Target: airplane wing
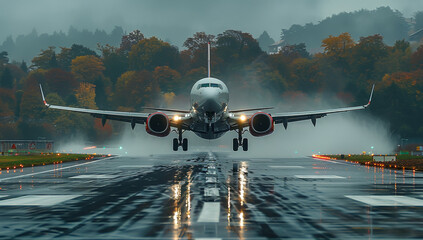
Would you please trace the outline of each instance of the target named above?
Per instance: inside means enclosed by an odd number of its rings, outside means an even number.
[[[115,111],[100,110],[70,107],[63,106],[51,105],[47,103],[41,86],[40,84],[40,89],[44,105],[50,109],[54,109],[82,113],[90,114],[92,116],[96,118],[101,118],[103,126],[107,120],[115,120],[120,121],[127,122],[131,123],[132,128],[134,128],[136,124],[145,124],[150,114],[150,113],[127,112]],[[182,120],[186,120],[186,117],[182,118],[178,117],[178,121],[174,121],[173,117],[177,114],[173,114],[169,116],[168,114],[171,126],[180,126]]]
[[[343,112],[351,111],[360,110],[364,109],[370,106],[374,89],[374,85],[373,84],[369,100],[367,104],[360,106],[340,108],[321,110],[314,111],[294,112],[282,113],[276,114],[272,114],[272,117],[275,123],[276,124],[283,123],[286,129],[289,122],[293,122],[305,120],[311,120],[314,126],[315,124],[316,126],[316,119],[319,118],[323,117],[329,114]]]
[[[259,108],[255,108],[243,109],[231,110],[228,112],[233,113],[247,112],[251,111],[264,110],[273,109],[273,107],[261,107]]]
[[[374,89],[374,85],[373,85],[368,103],[364,105],[359,106],[340,108],[321,110],[312,111],[294,112],[271,114],[275,124],[283,123],[285,130],[289,122],[293,122],[305,120],[311,120],[314,126],[316,123],[316,119],[321,118],[329,114],[343,112],[351,111],[360,110],[367,108],[371,103],[373,93]],[[251,116],[240,115],[242,116],[237,116],[231,117],[231,121],[230,124],[232,129],[236,129],[240,127],[243,128],[249,126],[249,120]],[[239,121],[241,117],[246,118],[242,121]]]

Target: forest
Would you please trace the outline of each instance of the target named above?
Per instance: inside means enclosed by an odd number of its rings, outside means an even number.
[[[369,112],[389,125],[392,134],[397,137],[416,138],[423,136],[423,124],[420,119],[423,108],[423,48],[419,42],[408,42],[403,33],[391,35],[385,33],[363,35],[346,24],[344,33],[332,23],[338,21],[351,22],[353,15],[373,16],[375,22],[383,15],[403,27],[404,19],[399,13],[388,8],[380,8],[373,11],[365,10],[349,13],[342,13],[328,18],[315,25],[293,26],[289,30],[282,30],[283,41],[295,36],[294,40],[287,41],[278,54],[268,54],[265,48],[274,41],[265,33],[257,40],[249,33],[236,30],[227,30],[216,35],[198,32],[185,40],[182,50],[175,46],[154,36],[147,37],[138,29],[127,34],[118,26],[109,34],[99,30],[95,32],[81,31],[71,28],[68,34],[39,35],[34,32],[26,36],[20,36],[15,40],[8,38],[3,44],[1,49],[11,49],[13,56],[7,51],[0,51],[0,139],[35,139],[39,137],[53,139],[66,138],[82,134],[93,141],[107,141],[122,132],[122,123],[109,122],[103,127],[100,120],[79,114],[47,110],[42,103],[39,87],[42,83],[47,100],[51,104],[121,111],[142,111],[145,106],[189,108],[189,92],[193,83],[207,75],[207,43],[211,42],[212,76],[223,80],[230,88],[232,92],[244,94],[251,97],[251,102],[242,107],[255,107],[258,102],[268,103],[271,98],[291,103],[312,102],[314,107],[324,107],[322,99],[338,100],[344,106],[364,104],[372,85],[376,85],[374,99]],[[37,49],[30,61],[14,61],[26,49],[20,49],[24,44],[27,49]],[[423,12],[418,12],[414,19],[414,25],[408,27],[409,31],[415,31],[423,27]],[[316,48],[316,40],[309,42],[310,36],[314,31],[321,32],[318,52],[310,53],[308,44]],[[322,31],[332,24],[335,34]],[[313,110],[305,109],[281,109],[286,110]]]
[[[169,106],[178,99],[187,99],[191,87],[194,82],[206,76],[207,56],[207,43],[211,42],[213,76],[238,87],[237,91],[249,92],[258,98],[265,96],[268,89],[276,97],[301,100],[303,96],[312,95],[321,92],[332,92],[347,105],[363,104],[363,99],[367,99],[372,83],[376,84],[374,102],[370,109],[371,113],[388,122],[393,133],[403,137],[415,137],[423,135],[423,124],[420,120],[423,103],[423,47],[419,47],[415,52],[411,50],[410,43],[404,40],[398,40],[391,46],[385,44],[382,36],[377,34],[360,38],[356,43],[348,32],[335,36],[329,36],[322,41],[323,53],[309,54],[304,43],[287,45],[277,54],[269,55],[260,48],[258,42],[248,33],[232,30],[228,30],[215,36],[199,32],[188,38],[184,44],[185,50],[180,51],[174,46],[155,37],[146,38],[138,29],[122,37],[119,46],[99,45],[100,54],[84,46],[75,44],[68,48],[63,47],[56,53],[54,46],[43,50],[33,58],[30,67],[24,63],[9,62],[7,52],[0,53],[0,139],[32,139],[42,137],[55,139],[74,136],[84,132],[92,141],[103,141],[119,134],[119,124],[109,123],[103,128],[100,121],[87,116],[73,113],[48,110],[43,106],[38,85],[43,85],[47,100],[51,104],[110,110],[141,111],[143,106]],[[257,82],[259,88],[250,82]]]

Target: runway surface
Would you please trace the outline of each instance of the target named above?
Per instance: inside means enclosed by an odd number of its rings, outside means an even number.
[[[423,174],[410,171],[401,171],[361,166],[344,162],[327,161],[308,158],[273,158],[237,159],[222,153],[198,153],[186,155],[161,155],[145,157],[112,157],[90,161],[80,161],[64,164],[21,169],[0,172],[0,238],[15,239],[35,238],[96,239],[261,239],[281,238],[306,239],[311,238],[322,239],[423,238]],[[233,163],[239,163],[239,169],[233,169]]]

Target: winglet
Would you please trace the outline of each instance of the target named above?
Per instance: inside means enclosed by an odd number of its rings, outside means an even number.
[[[50,106],[46,101],[43,91],[41,84],[40,85],[39,84],[41,93],[43,101],[43,102],[46,107],[49,107]]]
[[[374,90],[375,84],[373,84],[370,96],[369,101],[365,106],[366,107],[368,107],[371,103]]]

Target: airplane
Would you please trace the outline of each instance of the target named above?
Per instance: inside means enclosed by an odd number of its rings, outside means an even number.
[[[156,108],[144,107],[145,110],[156,111],[151,113],[111,111],[80,108],[63,106],[51,105],[47,103],[41,85],[40,89],[44,105],[48,108],[89,114],[96,118],[100,118],[104,127],[107,120],[113,120],[127,122],[131,124],[133,130],[136,124],[145,124],[146,132],[157,137],[165,137],[169,135],[172,129],[178,134],[178,138],[173,138],[173,150],[177,152],[180,146],[184,152],[188,150],[188,139],[183,137],[184,131],[192,131],[198,136],[205,139],[216,139],[220,137],[228,131],[234,131],[238,134],[238,138],[233,138],[233,151],[237,151],[241,146],[243,151],[248,151],[248,138],[243,138],[243,134],[248,130],[252,136],[259,137],[274,133],[274,124],[283,124],[284,128],[287,129],[288,123],[306,120],[310,120],[315,127],[317,118],[321,118],[329,114],[366,109],[371,103],[374,89],[373,85],[368,103],[360,106],[330,109],[314,111],[292,112],[273,114],[263,111],[273,107],[265,107],[231,110],[228,109],[229,97],[229,92],[227,87],[222,80],[211,77],[210,72],[210,42],[208,45],[208,76],[198,81],[193,85],[190,95],[191,106],[189,110],[183,110],[163,108]],[[255,112],[252,114],[244,114],[249,112]]]

